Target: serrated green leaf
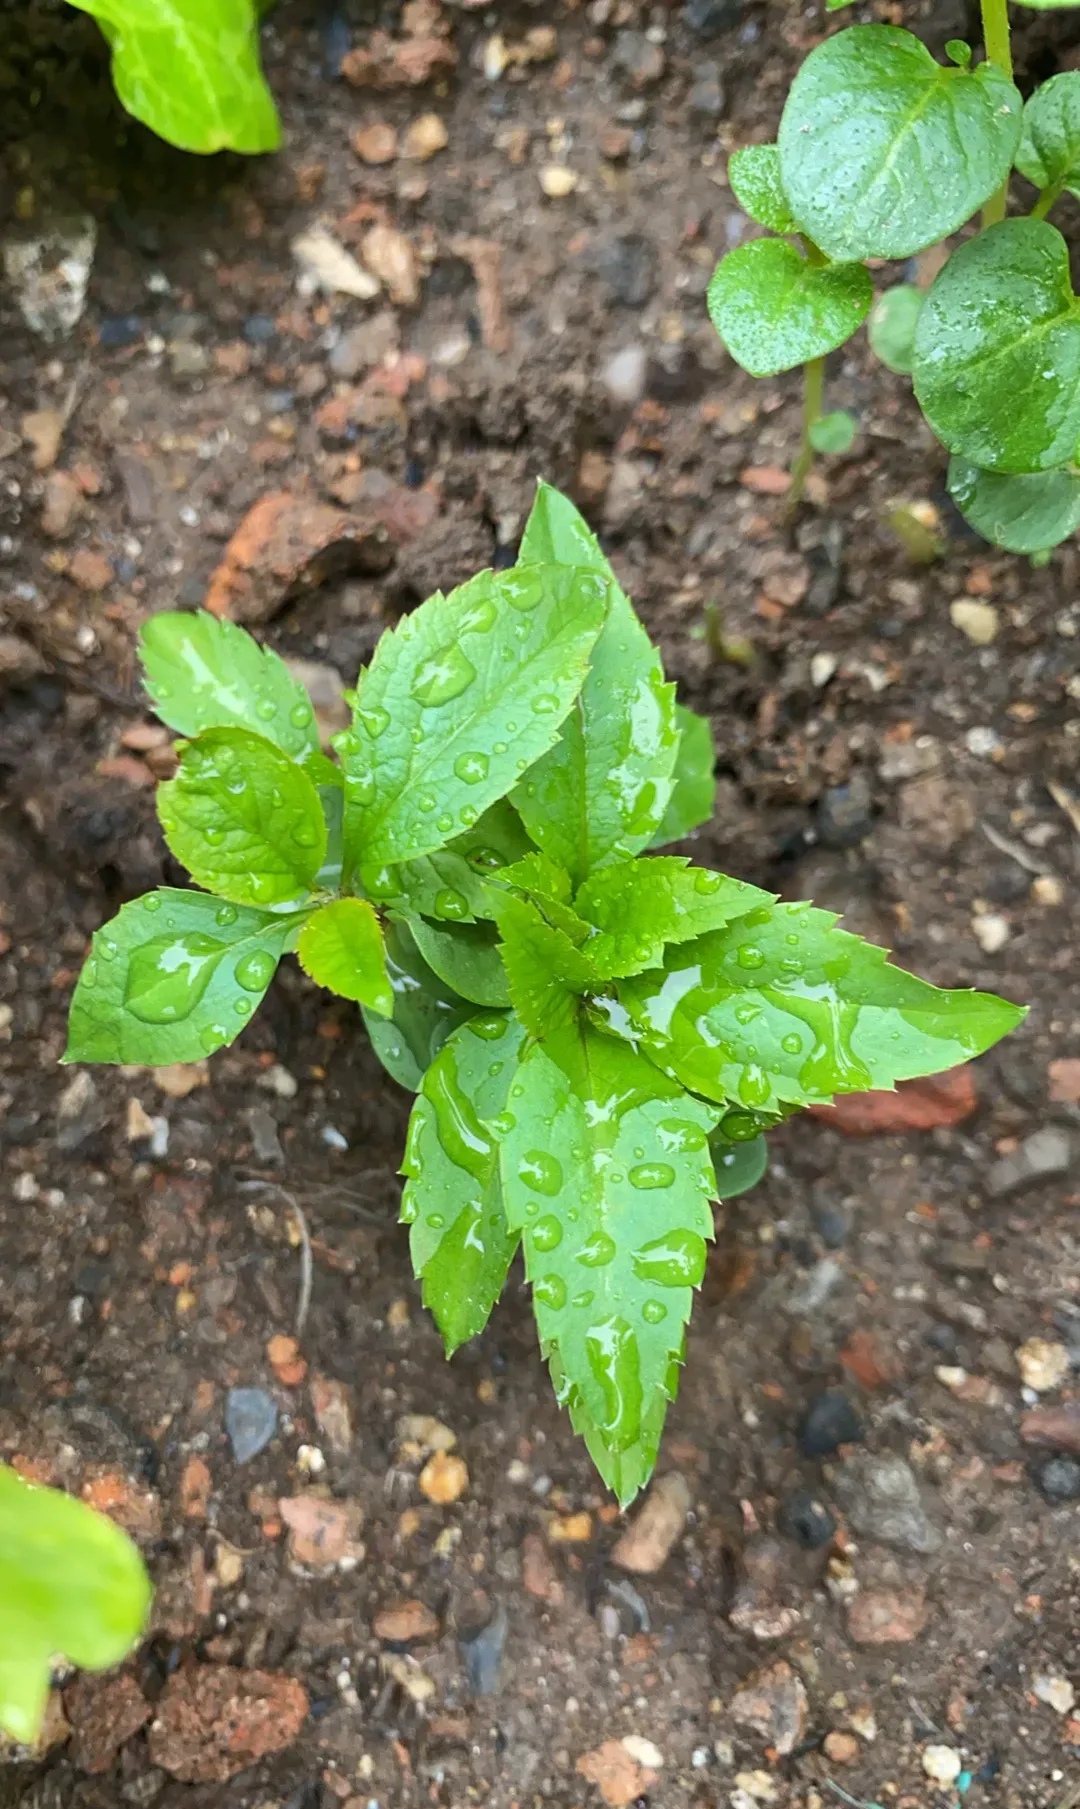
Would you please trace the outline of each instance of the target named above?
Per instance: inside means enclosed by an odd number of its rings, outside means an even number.
[[[668,951],[663,969],[621,982],[617,993],[630,1025],[612,1016],[611,1027],[637,1036],[649,1057],[695,1092],[763,1112],[830,1099],[838,1093],[892,1088],[897,1081],[939,1072],[984,1052],[1024,1018],[1023,1010],[988,993],[941,990],[887,963],[887,952],[835,927],[834,914],[796,903],[755,911],[723,930]]]
[[[662,822],[650,846],[658,847],[687,836],[710,820],[715,806],[716,786],[715,772],[716,754],[711,724],[708,719],[685,706],[676,704],[676,727],[680,735],[679,747],[673,776],[673,790]]]
[[[1072,193],[1080,193],[1080,72],[1068,71],[1057,75],[1035,90],[1025,105],[1021,140],[1016,156],[1016,168],[1039,189],[1067,187]]]
[[[609,564],[577,509],[558,492],[541,483],[526,529],[516,570],[530,571],[541,553],[581,569],[584,565],[607,583],[610,600],[604,625],[591,651],[588,674],[556,745],[530,768],[512,796],[530,837],[577,880],[606,862],[631,856],[649,845],[668,807],[678,746],[673,685],[664,683],[662,663],[626,596],[611,577]]]
[[[664,1079],[633,1049],[586,1025],[575,1031],[574,1080],[537,1045],[522,1060],[509,1092],[507,1130],[501,1140],[500,1161],[508,1222],[522,1237],[542,1350],[557,1359],[562,1399],[575,1405],[579,1425],[587,1419],[606,1456],[605,1472],[624,1505],[643,1479],[640,1446],[663,1419],[695,1286],[700,1282],[713,1223],[708,1201],[715,1185],[707,1140],[717,1114]],[[619,1458],[638,1451],[624,1475]]]
[[[502,942],[502,957],[514,1010],[533,1036],[545,1037],[567,1027],[577,1014],[579,996],[597,981],[596,971],[565,932],[546,921],[536,903],[509,894],[499,901],[497,921]]]
[[[852,416],[844,411],[833,411],[820,417],[811,424],[808,437],[813,450],[824,455],[842,455],[849,450],[855,438],[856,424]]]
[[[366,900],[348,897],[331,900],[307,916],[296,943],[299,962],[311,979],[340,996],[363,1005],[387,1019],[393,1015],[394,996],[388,975],[381,926],[372,905]]]
[[[65,1061],[158,1065],[199,1060],[235,1040],[267,990],[281,955],[293,946],[305,913],[281,914],[238,905],[194,891],[162,888],[124,906],[120,913],[95,934],[72,999]]]
[[[500,877],[505,884],[514,886],[537,904],[547,921],[566,936],[575,947],[580,947],[590,935],[590,927],[578,914],[571,904],[573,885],[569,875],[545,854],[536,851],[506,869]]]
[[[327,852],[327,827],[315,787],[308,775],[272,743],[242,729],[212,729],[184,747],[177,776],[157,789],[158,814],[170,849],[199,885],[233,902],[266,906],[296,900],[313,886]]]
[[[408,1224],[414,1273],[421,1280],[424,1304],[432,1311],[449,1355],[483,1329],[500,1294],[519,1241],[519,1231],[510,1229],[503,1201],[497,1130],[517,1068],[526,1033],[511,1013],[479,1014],[454,1032],[429,1067],[412,1112],[402,1172],[408,1178],[401,1205],[401,1222]]]
[[[101,1670],[120,1662],[139,1638],[146,1621],[151,1593],[145,1569],[133,1541],[110,1520],[59,1490],[30,1485],[7,1465],[0,1465],[0,1729],[16,1741],[32,1746],[40,1730],[49,1691],[53,1662],[60,1656],[86,1670]]]
[[[902,29],[885,25],[856,25],[817,45],[802,65],[789,92],[778,134],[782,182],[799,226],[828,257],[838,260],[908,257],[956,231],[1007,179],[1019,140],[1023,102],[1016,88],[994,64],[986,61],[971,71],[938,65],[921,41]]]
[[[915,337],[914,390],[929,424],[948,449],[984,470],[1015,474],[1047,470],[1071,461],[1080,443],[1080,317],[1070,278],[1068,246],[1058,231],[1044,221],[1026,218],[1003,221],[961,246],[939,274],[924,303]]]
[[[388,1020],[361,1007],[367,1033],[376,1055],[391,1077],[409,1091],[417,1092],[427,1068],[452,1032],[475,1013],[475,1006],[460,997],[432,971],[420,953],[405,924],[389,920],[384,928],[387,971],[394,997],[393,1017]]]
[[[150,618],[140,629],[139,650],[144,685],[161,720],[182,734],[193,737],[211,728],[237,727],[253,731],[302,764],[320,752],[318,731],[308,693],[277,654],[261,645],[240,626],[205,613],[166,612]]]
[[[796,231],[797,225],[784,192],[780,171],[779,151],[776,143],[743,147],[732,154],[728,164],[729,184],[739,205],[749,218],[777,233],[784,234]]]
[[[722,1135],[722,1125],[709,1137],[716,1178],[717,1193],[720,1200],[726,1202],[748,1191],[762,1179],[768,1168],[768,1148],[765,1136],[758,1136],[746,1141],[733,1141]]]
[[[581,952],[601,979],[625,977],[656,965],[663,957],[664,945],[689,941],[773,902],[774,895],[741,881],[701,868],[691,867],[685,856],[657,856],[597,871],[579,888],[573,909],[593,928],[589,938],[581,946]]]
[[[476,824],[449,842],[446,847],[420,859],[378,867],[362,863],[358,873],[365,892],[376,901],[407,915],[422,915],[449,923],[466,922],[493,917],[491,882],[508,865],[522,858],[532,845],[514,808],[505,800],[500,800],[481,816]]]
[[[657,1390],[642,1412],[640,1436],[626,1449],[614,1450],[604,1429],[594,1422],[584,1399],[565,1374],[555,1348],[548,1355],[549,1372],[558,1403],[566,1407],[574,1432],[581,1437],[602,1480],[623,1505],[628,1504],[648,1482],[655,1467],[668,1406],[676,1398],[686,1342],[683,1336],[678,1353],[672,1356],[664,1386]]]
[[[119,99],[127,111],[165,140],[185,151],[208,154],[224,149],[251,154],[272,151],[282,142],[278,117],[260,68],[256,9],[251,0],[71,0],[73,4],[96,18],[112,52],[112,77]]]
[[[708,286],[708,307],[712,322],[734,360],[756,377],[771,376],[823,356],[847,341],[864,321],[874,297],[869,274],[861,264],[814,265],[783,239],[759,239],[730,251],[719,263]]]
[[[607,607],[607,582],[591,571],[545,566],[481,574],[446,597],[438,593],[382,637],[362,682],[353,729],[335,742],[345,768],[347,862],[379,865],[417,858],[444,846],[510,790],[525,768],[551,747],[579,689]]]
[[[876,301],[868,319],[868,337],[872,349],[883,364],[896,374],[911,375],[913,362],[915,333],[926,292],[907,284],[897,284],[885,291]]]
[[[409,917],[409,928],[422,956],[435,973],[461,996],[473,1003],[490,1008],[508,1007],[511,1001],[506,972],[501,956],[498,935],[494,924],[486,922],[438,926],[421,917]]]
[[[1063,469],[1023,475],[1007,475],[985,472],[955,456],[949,462],[948,489],[966,521],[989,542],[1010,552],[1030,555],[1050,549],[1071,536],[1080,526],[1080,479],[1072,471]]]

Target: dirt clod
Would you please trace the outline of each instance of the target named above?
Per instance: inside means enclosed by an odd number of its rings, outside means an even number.
[[[195,1783],[222,1783],[269,1754],[283,1750],[295,1740],[308,1713],[308,1693],[296,1679],[280,1674],[221,1666],[203,1666],[191,1672],[179,1672],[169,1679],[148,1734],[151,1761],[180,1781]]]

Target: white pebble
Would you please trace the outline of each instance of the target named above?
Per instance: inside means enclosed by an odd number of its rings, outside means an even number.
[[[943,1744],[933,1744],[926,1747],[922,1754],[922,1767],[926,1775],[934,1782],[946,1787],[953,1785],[959,1776],[962,1769],[961,1756],[954,1747]]]
[[[654,1770],[662,1768],[664,1762],[662,1753],[654,1743],[646,1738],[633,1734],[623,1737],[621,1744],[630,1757],[643,1767]]]
[[[601,383],[612,400],[628,405],[635,405],[644,393],[647,365],[647,355],[643,345],[635,344],[615,352],[607,361],[601,374]]]
[[[1048,1705],[1060,1716],[1070,1713],[1075,1703],[1075,1692],[1071,1683],[1065,1678],[1061,1676],[1043,1674],[1034,1677],[1031,1684],[1032,1692],[1038,1700]]]
[[[989,604],[966,600],[956,600],[950,607],[951,622],[977,646],[989,646],[997,636],[1000,624],[997,610]]]
[[[1062,1344],[1039,1337],[1033,1337],[1020,1346],[1015,1353],[1022,1380],[1025,1386],[1040,1394],[1059,1387],[1068,1375],[1070,1367],[1068,1351]]]
[[[567,198],[577,188],[580,180],[579,173],[564,165],[552,164],[543,167],[539,173],[539,183],[545,195],[553,199]]]
[[[1001,951],[1010,940],[1011,932],[1008,920],[999,913],[988,912],[973,918],[972,929],[976,939],[984,953],[992,955]]]

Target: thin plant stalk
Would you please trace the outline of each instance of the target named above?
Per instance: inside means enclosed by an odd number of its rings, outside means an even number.
[[[1013,72],[1008,0],[981,0],[981,12],[984,47],[987,60],[993,63],[1011,80]],[[1003,220],[1006,214],[1008,195],[1008,177],[1005,183],[983,206],[981,219],[984,229]]]
[[[813,427],[821,417],[823,410],[825,371],[825,361],[822,356],[803,365],[804,384],[802,437],[799,452],[792,466],[788,505],[793,509],[801,503],[807,478],[813,465],[814,451],[811,436]]]

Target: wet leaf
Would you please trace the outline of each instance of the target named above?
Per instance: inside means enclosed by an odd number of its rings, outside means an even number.
[[[1021,141],[1016,156],[1016,168],[1039,189],[1065,187],[1074,193],[1080,192],[1080,72],[1068,71],[1057,75],[1035,90],[1025,105]]]
[[[268,905],[291,901],[305,894],[315,882],[327,852],[327,827],[315,786],[305,772],[273,744],[243,729],[211,729],[184,747],[178,776],[157,789],[158,814],[170,849],[199,885],[237,903]]]
[[[449,1354],[482,1330],[501,1291],[520,1237],[508,1224],[502,1195],[496,1123],[504,1112],[525,1037],[522,1026],[508,1013],[482,1013],[454,1032],[427,1071],[412,1113],[402,1173],[409,1177],[402,1199],[401,1220],[410,1225],[410,1246],[415,1273],[422,1283],[424,1303],[432,1310]]]
[[[372,899],[409,915],[421,915],[450,923],[469,922],[494,916],[490,883],[507,865],[521,858],[532,846],[515,810],[503,799],[489,808],[472,826],[435,853],[410,861],[380,867],[364,864],[358,872],[365,891]]]
[[[385,1018],[393,1016],[394,996],[387,972],[381,925],[369,901],[345,896],[322,905],[307,918],[299,934],[297,950],[301,966],[314,981],[341,996],[361,1004]]]
[[[941,271],[924,303],[915,337],[914,388],[929,424],[948,449],[988,472],[1018,473],[1043,471],[1071,460],[1080,442],[1080,318],[1070,278],[1068,246],[1059,232],[1045,222],[1028,218],[1006,220],[961,246]]]
[[[511,1001],[506,972],[499,949],[498,937],[494,924],[484,923],[438,926],[421,917],[410,917],[409,928],[421,954],[435,973],[466,1000],[487,1007],[508,1007]]]
[[[1007,180],[1021,132],[1022,97],[996,65],[985,61],[971,71],[939,65],[917,37],[888,25],[861,25],[844,30],[819,45],[802,64],[789,93],[778,136],[783,185],[799,226],[828,257],[843,261],[873,257],[904,258],[944,238],[961,226]]]
[[[205,613],[165,612],[147,619],[139,633],[139,653],[146,688],[161,720],[184,735],[193,737],[210,728],[237,727],[252,730],[301,763],[320,752],[318,730],[309,696],[279,656],[234,623]]]
[[[733,359],[752,375],[762,377],[774,375],[822,356],[846,342],[864,321],[874,297],[869,274],[861,264],[814,265],[784,239],[759,239],[730,251],[716,268],[708,288],[708,304],[711,320]]]
[[[392,1078],[409,1091],[418,1091],[426,1070],[450,1034],[475,1012],[475,1006],[463,1000],[429,968],[405,925],[391,920],[385,925],[385,951],[387,970],[394,997],[393,1017],[388,1020],[361,1007],[368,1036],[376,1055]]]
[[[868,336],[872,350],[883,364],[896,374],[910,375],[913,363],[915,333],[926,292],[907,284],[897,284],[885,291],[875,302],[868,320]]]
[[[565,935],[576,948],[580,948],[590,935],[590,927],[572,906],[573,882],[567,872],[543,853],[533,852],[505,870],[501,878],[504,884],[512,885],[537,904],[546,921]]]
[[[207,154],[224,149],[251,154],[275,150],[282,141],[278,117],[259,64],[258,10],[251,0],[72,0],[73,4],[96,18],[112,51],[112,74],[118,97],[127,111],[166,141],[186,151]]]
[[[797,225],[785,195],[780,173],[779,151],[776,144],[745,146],[735,151],[729,159],[728,168],[729,184],[742,210],[751,219],[777,233],[784,234],[796,231]]]
[[[781,904],[754,912],[725,929],[669,951],[663,969],[621,982],[618,997],[629,1018],[629,1029],[650,1057],[686,1086],[708,1097],[764,1113],[871,1088],[891,1088],[897,1080],[939,1072],[984,1051],[1024,1018],[1023,1010],[992,995],[965,990],[943,991],[888,964],[886,951],[835,927],[835,915],[804,905]]]
[[[759,1135],[745,1141],[734,1141],[724,1136],[722,1124],[710,1137],[710,1146],[715,1170],[717,1195],[721,1201],[730,1200],[748,1191],[762,1179],[768,1168],[768,1148],[765,1136]]]
[[[537,1045],[526,1055],[509,1090],[507,1130],[501,1141],[500,1160],[508,1222],[522,1237],[542,1350],[552,1361],[559,1397],[589,1441],[594,1460],[625,1506],[651,1467],[667,1402],[674,1395],[684,1330],[714,1227],[708,1200],[715,1186],[707,1139],[717,1114],[701,1101],[691,1099],[628,1046],[587,1026],[578,1026],[560,1052],[574,1078]]]
[[[304,913],[280,914],[237,905],[194,891],[162,888],[124,906],[120,913],[95,934],[71,1003],[66,1061],[161,1065],[199,1060],[235,1040],[266,993],[282,953],[294,946]]]
[[[809,436],[811,445],[816,452],[826,455],[842,455],[849,450],[855,438],[856,424],[852,416],[844,411],[833,411],[822,416],[811,425]]]
[[[120,1662],[141,1635],[152,1596],[143,1563],[131,1539],[112,1522],[59,1490],[30,1485],[6,1465],[0,1465],[0,1729],[14,1740],[31,1746],[37,1739],[48,1698],[53,1662],[60,1656],[86,1670],[101,1670]]]
[[[1072,471],[1063,469],[1020,475],[1006,475],[982,471],[956,456],[949,461],[948,489],[964,518],[986,540],[1013,553],[1032,554],[1052,548],[1073,534],[1080,525],[1080,480]]]
[[[528,771],[512,796],[531,839],[578,880],[603,863],[632,856],[650,844],[669,804],[678,749],[673,686],[665,683],[660,657],[614,577],[599,544],[574,506],[552,487],[541,484],[524,534],[517,570],[528,571],[542,558],[586,568],[605,582],[610,600],[606,618],[591,653],[587,677],[556,745]]]
[[[657,847],[685,837],[709,821],[713,813],[716,791],[715,769],[716,755],[711,724],[707,718],[681,704],[677,704],[675,715],[680,738],[673,778],[673,789],[663,818],[650,846]]]
[[[336,741],[346,774],[346,862],[386,865],[431,853],[468,828],[552,745],[583,681],[590,651],[605,617],[608,586],[596,573],[548,566],[482,574],[446,597],[438,593],[382,637],[362,682],[352,729]]]
[[[507,896],[499,902],[497,920],[502,943],[502,956],[511,998],[518,1016],[532,1035],[543,1037],[567,1026],[576,1016],[579,996],[596,983],[597,972],[564,931],[545,920],[540,907],[529,899]]]
[[[773,896],[751,885],[702,868],[691,867],[684,856],[659,856],[598,871],[578,891],[573,908],[593,929],[580,951],[601,979],[624,977],[656,965],[662,958],[665,944],[689,941],[773,901]]]

